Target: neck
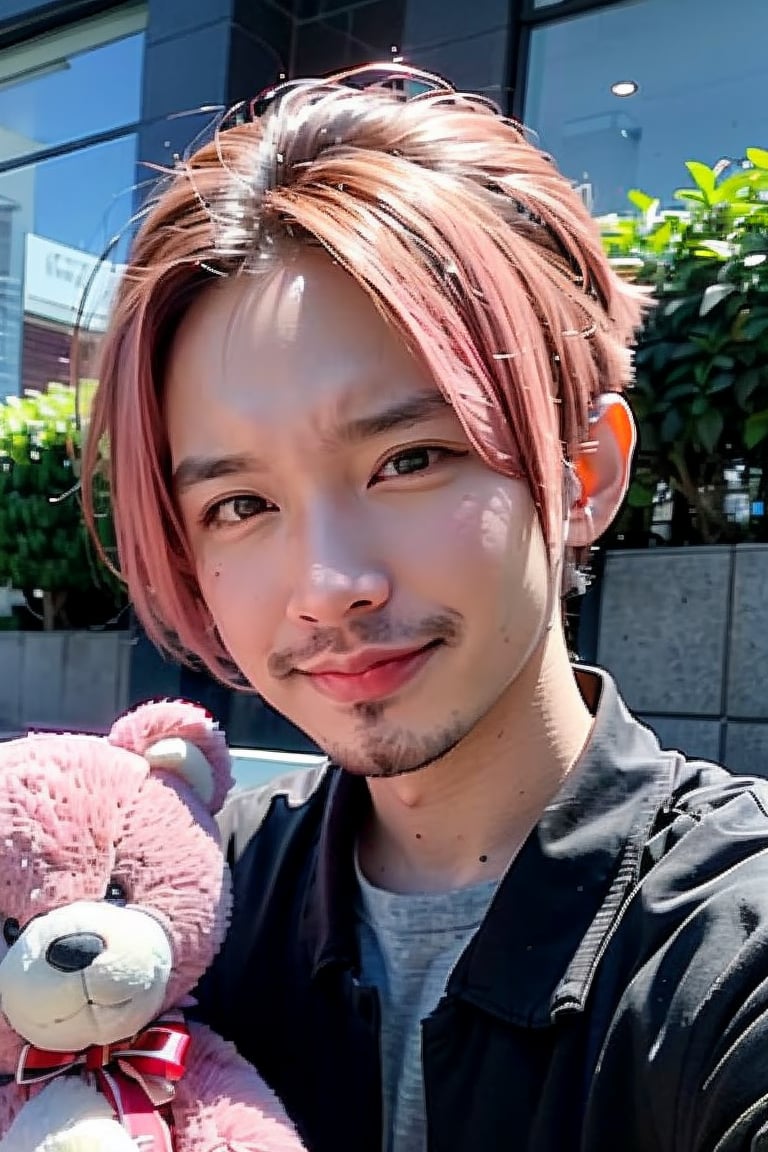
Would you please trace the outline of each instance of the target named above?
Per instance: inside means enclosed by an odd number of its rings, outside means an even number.
[[[360,863],[366,877],[378,886],[397,892],[446,891],[500,878],[521,847],[581,753],[590,733],[592,717],[581,695],[559,628],[553,628],[535,655],[494,706],[454,749],[437,761],[415,773],[388,779],[370,779],[371,815],[359,842]]]

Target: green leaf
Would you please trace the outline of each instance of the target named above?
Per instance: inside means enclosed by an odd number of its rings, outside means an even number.
[[[690,342],[685,342],[676,346],[672,352],[670,358],[675,361],[689,359],[696,357],[700,355],[700,350],[698,346]]]
[[[747,158],[757,169],[768,170],[768,150],[753,147],[745,149]]]
[[[746,322],[741,330],[741,335],[744,340],[753,340],[758,339],[768,332],[768,317],[764,314],[758,314],[750,317]]]
[[[689,381],[684,383],[676,384],[668,389],[664,394],[664,398],[670,402],[689,397],[698,393],[697,386]]]
[[[693,365],[693,377],[700,389],[703,388],[707,383],[713,364],[704,359],[699,359]]]
[[[666,415],[662,423],[660,431],[660,435],[662,442],[669,444],[677,441],[684,429],[684,421],[678,410],[673,408]]]
[[[713,453],[722,433],[724,425],[724,418],[721,412],[714,408],[710,408],[698,418],[696,426],[699,438],[703,446],[708,453]]]
[[[719,202],[727,202],[738,207],[751,192],[765,180],[764,172],[753,170],[745,170],[734,174],[720,183],[717,189],[717,198]]]
[[[738,377],[734,390],[737,403],[742,408],[744,408],[761,381],[761,375],[759,371],[755,369],[749,369]]]
[[[744,436],[744,441],[747,448],[752,449],[768,437],[768,408],[748,417],[745,423]]]
[[[700,190],[682,188],[676,190],[673,194],[675,199],[683,201],[688,201],[706,205],[707,201],[705,196]]]
[[[702,250],[708,253],[712,253],[722,259],[729,260],[738,252],[736,247],[732,242],[711,239],[701,242],[696,250],[697,252]]]
[[[627,198],[641,213],[646,214],[650,212],[654,207],[659,204],[659,200],[645,193],[638,189],[632,189],[627,193]]]
[[[745,368],[749,368],[753,366],[757,360],[760,349],[754,344],[741,341],[738,351],[738,359]]]
[[[697,187],[706,197],[708,201],[714,192],[716,184],[716,175],[713,169],[707,165],[697,161],[687,161],[686,167],[691,175]]]
[[[655,354],[655,348],[651,343],[643,342],[637,349],[635,356],[635,365],[640,366],[649,363],[653,358]]]
[[[664,252],[671,240],[673,233],[672,224],[670,220],[665,220],[657,226],[652,229],[645,238],[645,242],[652,251],[656,254]]]
[[[708,411],[710,407],[709,400],[706,395],[698,394],[693,401],[691,407],[691,411],[694,416],[699,417]]]
[[[655,493],[655,488],[649,487],[636,479],[630,487],[627,497],[627,502],[630,507],[638,509],[643,508],[647,508],[652,506]]]
[[[744,231],[739,238],[741,251],[743,255],[751,255],[756,253],[765,255],[768,250],[768,242],[764,230],[756,231]],[[764,261],[752,261],[749,263],[756,267],[764,263]]]
[[[735,376],[734,372],[725,371],[717,374],[710,382],[708,386],[708,392],[710,395],[721,392],[731,388],[734,384]]]
[[[666,317],[671,317],[682,308],[690,304],[690,300],[683,298],[674,299],[662,307],[662,314]]]
[[[733,294],[736,290],[735,285],[723,284],[715,284],[709,286],[704,293],[699,310],[699,315],[703,317],[724,300]]]

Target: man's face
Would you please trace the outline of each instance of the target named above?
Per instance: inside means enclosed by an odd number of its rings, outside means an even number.
[[[451,749],[492,708],[521,671],[542,635],[548,610],[550,576],[547,556],[527,484],[492,472],[473,451],[453,411],[359,286],[322,252],[309,250],[291,257],[275,272],[223,281],[196,302],[176,337],[166,382],[166,417],[179,507],[196,564],[200,589],[223,642],[238,666],[257,691],[350,771],[382,776],[415,770]]]

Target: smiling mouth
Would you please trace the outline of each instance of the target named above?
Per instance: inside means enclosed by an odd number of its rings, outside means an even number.
[[[443,644],[441,640],[434,640],[420,648],[398,653],[394,652],[391,656],[363,666],[359,669],[339,670],[332,668],[305,671],[301,673],[312,687],[335,702],[343,705],[360,704],[388,698],[403,689],[422,669]]]

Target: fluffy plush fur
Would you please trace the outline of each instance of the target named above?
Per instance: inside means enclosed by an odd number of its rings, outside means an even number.
[[[169,702],[144,706],[118,721],[108,738],[72,735],[35,735],[0,745],[0,1074],[7,1082],[0,1089],[0,1151],[18,1152],[135,1152],[135,1145],[91,1073],[77,1069],[30,1087],[16,1082],[20,1058],[27,1043],[50,1052],[77,1053],[133,1037],[154,1020],[183,1005],[223,941],[230,905],[230,881],[213,818],[232,782],[224,738],[200,708]],[[279,1103],[233,1048],[201,1026],[192,1024],[187,1068],[174,1088],[167,1087],[177,1152],[299,1152],[301,1146]]]

